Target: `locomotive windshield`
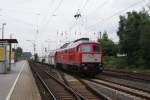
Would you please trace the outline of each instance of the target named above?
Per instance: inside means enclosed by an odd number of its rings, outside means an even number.
[[[93,47],[93,51],[96,52],[100,52],[100,47],[98,45],[94,45]]]
[[[92,52],[90,51],[96,52],[100,52],[100,47],[101,46],[97,45],[93,44],[95,45],[82,45],[82,52]]]
[[[90,52],[91,50],[91,46],[89,45],[83,45],[82,48],[82,52]]]

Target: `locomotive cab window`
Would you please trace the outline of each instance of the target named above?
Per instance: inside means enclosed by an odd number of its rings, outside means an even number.
[[[100,47],[97,45],[93,45],[93,52],[100,52]]]
[[[80,52],[80,47],[78,46],[77,45],[76,52]]]
[[[91,50],[91,46],[89,45],[83,45],[82,48],[82,52],[90,52]]]

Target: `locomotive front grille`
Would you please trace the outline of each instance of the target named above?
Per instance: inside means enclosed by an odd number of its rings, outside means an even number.
[[[86,62],[87,63],[96,63],[94,62],[98,63],[99,62],[100,64],[101,58],[100,54],[82,54],[82,63]]]

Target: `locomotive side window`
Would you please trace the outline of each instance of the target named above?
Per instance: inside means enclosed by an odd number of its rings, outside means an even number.
[[[77,52],[79,52],[79,46],[77,46],[76,51]]]
[[[67,50],[65,50],[64,53],[67,53]]]
[[[100,47],[98,45],[94,45],[93,47],[93,51],[96,52],[100,52]]]
[[[76,51],[76,52],[80,52],[81,50],[80,46],[77,46]]]
[[[83,45],[82,48],[82,52],[90,52],[91,50],[90,45]]]

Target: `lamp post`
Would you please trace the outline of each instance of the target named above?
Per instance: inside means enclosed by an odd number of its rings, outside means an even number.
[[[35,58],[36,46],[35,41],[33,40],[25,40],[32,43],[33,44],[33,48],[34,60]]]
[[[7,23],[2,23],[2,39],[4,39],[4,27],[6,24]]]

